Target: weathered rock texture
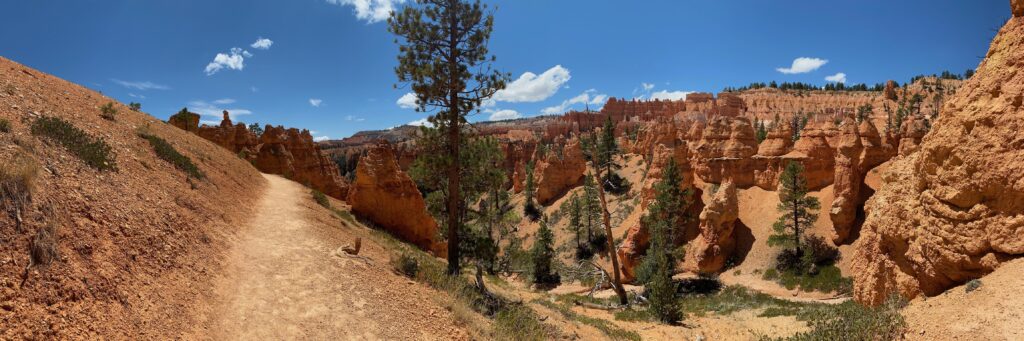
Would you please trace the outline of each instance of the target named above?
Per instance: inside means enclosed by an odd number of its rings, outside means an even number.
[[[349,191],[347,200],[353,214],[372,222],[377,226],[408,242],[430,251],[439,256],[445,255],[445,245],[438,241],[438,226],[428,212],[423,198],[412,179],[400,169],[392,146],[385,141],[380,141],[361,158],[357,167],[355,180]]]
[[[736,186],[732,183],[727,181],[720,186],[717,192],[713,193],[710,200],[700,214],[700,235],[689,243],[685,268],[699,273],[713,273],[722,270],[735,248],[736,242],[733,232],[739,212]]]
[[[581,183],[587,168],[580,144],[578,139],[574,138],[567,140],[559,138],[551,145],[546,153],[536,165],[534,172],[536,179],[536,200],[543,205],[547,205],[564,194],[570,189]]]
[[[838,245],[848,238],[855,222],[858,208],[863,204],[860,200],[860,188],[863,181],[863,173],[860,167],[860,159],[863,149],[858,126],[853,118],[847,118],[842,124],[841,128],[842,132],[837,142],[834,177],[834,198],[829,213],[834,229],[833,242]]]
[[[221,124],[217,126],[198,126],[198,114],[193,120],[190,113],[173,115],[170,121],[174,126],[196,134],[203,138],[229,150],[252,163],[261,172],[280,175],[320,191],[327,195],[343,200],[347,197],[348,183],[341,176],[337,164],[324,155],[307,130],[289,129],[267,125],[262,135],[258,136],[251,132],[244,123],[232,124],[229,113],[225,110]]]
[[[1024,55],[1024,19],[1018,16],[1008,21],[992,42],[989,52],[977,71],[944,107],[937,121],[914,153],[894,161],[891,169],[883,177],[883,186],[867,204],[867,218],[855,247],[853,270],[855,300],[876,305],[894,292],[911,298],[920,294],[936,295],[950,287],[987,274],[1006,260],[1024,255],[1024,137],[1020,133],[1024,125],[1024,72],[1020,71]],[[1021,1],[1014,0],[1014,10],[1019,12]]]
[[[748,119],[726,116],[718,116],[708,122],[707,127],[704,128],[702,137],[696,148],[695,165],[696,174],[705,182],[714,183],[721,183],[728,179],[732,179],[738,186],[745,187],[752,185],[754,181],[753,172],[754,164],[752,158],[758,151],[758,147],[753,128]]]

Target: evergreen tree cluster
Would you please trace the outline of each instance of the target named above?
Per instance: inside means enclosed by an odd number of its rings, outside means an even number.
[[[678,301],[676,297],[676,286],[672,279],[676,269],[676,240],[677,228],[690,219],[686,211],[692,200],[692,190],[682,188],[683,180],[675,160],[671,158],[663,172],[663,177],[655,186],[655,198],[649,208],[648,212],[642,219],[642,226],[648,229],[651,237],[649,246],[643,259],[637,270],[637,281],[645,286],[651,311],[661,322],[672,323],[678,321],[681,317]]]
[[[606,252],[607,248],[607,237],[601,227],[601,208],[595,182],[589,174],[584,180],[582,193],[573,194],[569,201],[568,207],[569,223],[567,227],[574,237],[575,259],[580,260],[590,260],[594,255]]]

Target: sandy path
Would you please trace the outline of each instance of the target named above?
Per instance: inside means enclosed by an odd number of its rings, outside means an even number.
[[[211,335],[215,339],[457,339],[466,337],[456,326],[449,313],[437,303],[438,293],[391,273],[388,269],[386,254],[376,245],[364,238],[364,254],[372,253],[367,249],[376,249],[369,263],[356,259],[336,256],[334,252],[353,231],[336,228],[323,229],[322,221],[311,219],[319,208],[307,205],[308,189],[277,176],[265,175],[269,185],[252,219],[252,225],[245,229],[230,254],[227,275],[218,291],[223,299],[214,310]]]

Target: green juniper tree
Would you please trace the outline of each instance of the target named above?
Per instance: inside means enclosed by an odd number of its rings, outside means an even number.
[[[817,210],[821,208],[818,199],[807,195],[808,190],[805,177],[803,176],[804,168],[799,162],[790,161],[785,167],[779,181],[779,196],[780,202],[776,209],[782,214],[773,225],[773,234],[769,236],[768,244],[772,246],[781,246],[790,250],[797,260],[804,254],[801,245],[801,234],[817,220]]]
[[[531,250],[531,255],[533,266],[533,275],[534,283],[540,285],[557,285],[560,281],[560,277],[558,273],[554,271],[552,263],[555,257],[554,244],[554,237],[552,232],[548,226],[546,216],[540,222],[540,227],[537,233],[536,239]]]
[[[672,277],[675,272],[675,241],[676,227],[686,220],[686,209],[690,204],[691,190],[681,188],[682,179],[674,158],[670,160],[663,173],[663,177],[655,186],[656,197],[642,221],[649,230],[651,238],[650,245],[638,270],[638,281],[644,284],[649,297],[650,309],[659,320],[666,323],[673,323],[681,318],[679,305],[675,294],[676,290]]]
[[[510,75],[493,70],[491,64],[496,58],[489,53],[488,42],[493,28],[494,18],[479,1],[469,2],[462,0],[417,0],[415,5],[410,5],[397,12],[392,12],[388,20],[389,31],[400,38],[398,64],[395,69],[399,82],[409,85],[416,96],[417,111],[437,111],[427,120],[444,134],[440,148],[430,152],[445,156],[436,160],[442,164],[448,188],[461,188],[460,156],[466,115],[503,88]],[[445,199],[448,249],[448,273],[456,276],[460,271],[460,236],[458,224],[462,215],[460,191],[450,191]]]
[[[596,148],[594,158],[599,168],[599,172],[604,174],[601,178],[603,187],[605,191],[618,195],[628,192],[628,183],[626,179],[618,175],[616,171],[622,167],[615,159],[621,154],[621,150],[618,145],[615,136],[615,128],[610,116],[607,117],[599,138],[596,139]]]

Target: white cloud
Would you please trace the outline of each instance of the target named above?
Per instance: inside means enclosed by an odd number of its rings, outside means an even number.
[[[158,84],[148,81],[126,81],[115,79],[110,80],[124,87],[129,88],[140,90],[166,90],[171,89],[167,86]]]
[[[314,107],[320,107],[321,103],[322,105],[322,100],[320,99],[310,98],[309,101],[310,105]]]
[[[407,109],[413,109],[417,108],[417,97],[414,93],[410,92],[397,99],[396,103],[400,108]]]
[[[827,63],[828,60],[817,58],[801,57],[794,60],[790,68],[777,68],[776,71],[786,74],[797,74],[810,72],[816,70]]]
[[[654,84],[648,83],[642,83],[642,88],[643,86],[644,91],[651,91],[655,86]]]
[[[834,75],[829,76],[825,77],[825,80],[829,82],[840,83],[846,83],[847,81],[846,74],[841,72]]]
[[[234,99],[228,98],[222,98],[224,99],[219,99],[212,102],[215,104],[222,104],[220,105],[227,104],[232,104],[236,102]]]
[[[192,101],[188,103],[188,110],[204,116],[220,119],[223,115],[223,111],[228,111],[230,118],[235,119],[239,116],[253,114],[250,110],[239,108],[224,108],[217,104],[217,101],[209,102],[198,100],[196,101]],[[207,121],[209,122],[213,122],[218,125],[220,121]]]
[[[212,75],[224,68],[235,70],[242,70],[244,67],[244,55],[251,57],[251,54],[236,47],[230,50],[230,54],[218,53],[215,57],[213,61],[206,66],[205,71],[206,75]]]
[[[592,109],[599,110],[607,100],[608,96],[604,94],[596,94],[596,89],[590,89],[579,95],[564,101],[560,104],[542,109],[541,113],[545,115],[556,115],[561,114],[567,111],[575,105],[582,104],[593,105]]]
[[[525,72],[517,79],[507,84],[506,88],[496,93],[492,98],[494,101],[513,102],[536,102],[546,100],[552,96],[571,78],[569,70],[560,65],[556,65],[539,75],[529,72]]]
[[[144,99],[147,97],[143,95],[139,95],[132,93],[127,94],[131,97],[135,98]]]
[[[318,136],[313,138],[313,140],[316,142],[321,142],[326,141],[330,139],[329,136]]]
[[[517,119],[521,117],[520,113],[514,110],[507,109],[505,110],[501,110],[493,112],[488,119],[492,121],[504,120]]]
[[[272,40],[265,38],[259,37],[254,43],[250,45],[252,48],[262,50],[266,50],[270,48],[272,46],[273,42]]]
[[[650,97],[651,100],[685,100],[687,95],[694,92],[688,91],[672,91],[662,90],[657,92],[652,93]]]
[[[366,120],[365,119],[360,117],[358,117],[351,115],[347,115],[345,118],[346,121],[362,122]]]
[[[418,120],[407,123],[407,125],[416,126],[423,126],[432,125],[428,120],[427,118],[423,118]]]
[[[370,24],[386,20],[395,8],[397,4],[402,4],[406,0],[327,0],[328,3],[343,6],[349,5],[353,6],[356,17],[360,20],[365,20]]]

